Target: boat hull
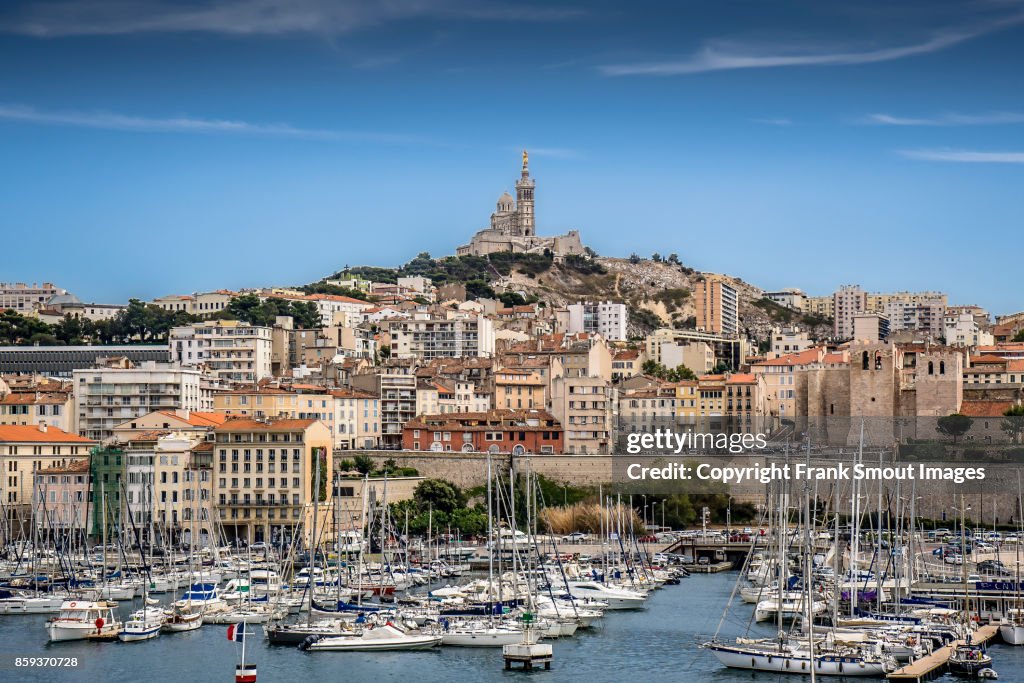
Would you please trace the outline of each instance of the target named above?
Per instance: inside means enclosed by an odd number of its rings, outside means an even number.
[[[1002,624],[999,629],[1000,635],[1003,641],[1011,645],[1024,645],[1024,625],[1012,624]]]
[[[771,654],[723,646],[709,645],[707,647],[723,665],[730,668],[807,675],[811,674],[811,660],[806,654],[784,652]],[[815,657],[814,671],[816,675],[841,676],[857,676],[880,677],[886,675],[886,668],[883,662],[870,662],[858,657],[848,657],[824,655]]]

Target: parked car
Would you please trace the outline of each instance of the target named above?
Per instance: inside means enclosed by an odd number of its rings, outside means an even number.
[[[586,533],[576,531],[578,532],[573,532],[567,535],[563,536],[561,540],[564,542],[574,543],[578,543],[584,541],[587,537]]]

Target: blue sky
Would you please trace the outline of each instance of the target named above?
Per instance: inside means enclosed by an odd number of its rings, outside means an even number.
[[[767,288],[797,286],[818,295],[854,281],[871,290],[943,289],[955,303],[978,303],[997,313],[1021,309],[1024,213],[1024,1],[955,2],[540,2],[256,0],[196,1],[58,0],[4,3],[0,12],[0,210],[0,280],[55,281],[87,300],[108,301],[227,287],[308,282],[348,264],[398,265],[421,251],[447,255],[485,224],[499,194],[514,185],[522,147],[530,150],[541,234],[576,228],[601,255],[675,253],[696,269],[730,273]]]

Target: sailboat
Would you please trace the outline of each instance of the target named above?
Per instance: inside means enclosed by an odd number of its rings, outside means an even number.
[[[802,575],[802,593],[803,620],[808,630],[804,637],[788,636],[782,629],[782,612],[778,610],[779,636],[775,639],[752,639],[738,638],[732,643],[718,641],[717,637],[703,644],[724,666],[732,668],[809,675],[814,679],[816,675],[881,677],[897,668],[897,662],[892,656],[882,651],[880,644],[840,644],[834,641],[830,644],[814,636],[814,599],[811,563],[814,533],[814,520],[810,511],[810,488],[805,482],[803,514],[804,549]],[[789,562],[785,547],[787,534],[786,527],[789,504],[789,493],[784,489],[788,482],[782,482],[776,492],[778,503],[779,582],[777,595],[783,592]],[[854,545],[851,557],[856,557],[856,532],[853,537]],[[863,448],[863,424],[861,430],[861,453]],[[808,460],[810,451],[808,440]]]
[[[1021,562],[1020,551],[1020,543],[1016,543],[1016,563],[1014,584],[1015,596],[1014,607],[1007,610],[1005,617],[1001,621],[999,631],[1003,641],[1011,645],[1024,645],[1024,610],[1022,606],[1020,589],[1021,585],[1020,566]],[[1018,519],[1022,508],[1020,475],[1018,470]]]

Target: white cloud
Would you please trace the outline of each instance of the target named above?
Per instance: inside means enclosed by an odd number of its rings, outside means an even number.
[[[399,143],[416,141],[413,137],[374,132],[300,128],[285,124],[266,124],[235,120],[194,118],[190,117],[156,118],[141,117],[105,112],[46,112],[30,107],[15,105],[0,105],[0,120],[38,124],[126,131],[219,134],[234,134],[285,137],[306,139],[362,141]]]
[[[42,37],[89,35],[108,35],[161,32],[202,32],[241,35],[310,33],[339,34],[389,22],[429,17],[441,17],[498,21],[548,21],[568,18],[580,14],[578,10],[508,3],[496,0],[481,3],[468,0],[379,0],[375,2],[360,0],[234,0],[190,2],[183,0],[55,0],[33,2],[9,19],[0,22],[0,31]]]
[[[1024,152],[1010,152],[1006,151],[994,152],[986,152],[967,150],[900,150],[900,154],[906,158],[928,161],[967,163],[1024,164]]]
[[[779,51],[774,49],[748,50],[738,45],[719,42],[708,44],[694,54],[682,59],[654,62],[608,65],[599,68],[607,76],[670,76],[729,70],[805,66],[850,65],[883,62],[936,52],[1001,29],[1024,22],[1024,14],[1016,14],[975,28],[940,32],[923,41],[906,45],[859,51],[816,52],[790,49]]]
[[[883,113],[870,114],[865,121],[868,123],[895,126],[970,126],[1024,123],[1024,113],[1010,112],[994,112],[987,114],[966,115],[964,114],[950,113],[928,118],[916,118],[895,116]]]

